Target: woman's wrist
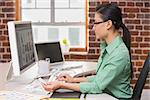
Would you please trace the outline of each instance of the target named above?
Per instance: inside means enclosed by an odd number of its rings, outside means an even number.
[[[64,88],[66,83],[67,82],[64,81],[60,82],[60,88]]]
[[[72,78],[71,83],[74,83],[76,78]]]
[[[80,87],[78,83],[72,83],[60,82],[60,84],[59,88],[66,89],[68,89],[76,91],[80,91]]]

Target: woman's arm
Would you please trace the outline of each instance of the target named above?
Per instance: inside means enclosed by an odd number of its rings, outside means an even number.
[[[73,78],[73,77],[68,74],[59,74],[61,75],[57,76],[57,80],[62,81],[64,81],[72,83],[84,82],[88,81],[86,77]]]
[[[72,82],[73,80],[73,83],[82,82],[87,82],[87,78],[85,77],[80,77],[76,78],[73,78]]]
[[[80,91],[80,87],[79,83],[68,83],[60,81],[52,81],[54,82],[50,82],[46,84],[42,84],[43,88],[47,91],[52,92],[60,88],[73,90],[76,91]]]
[[[64,83],[64,82],[60,84],[60,88],[73,90],[76,91],[80,91],[80,87],[79,83]]]
[[[73,82],[75,83],[80,82],[90,82],[94,81],[95,77],[93,74],[92,76],[84,77],[73,78]]]

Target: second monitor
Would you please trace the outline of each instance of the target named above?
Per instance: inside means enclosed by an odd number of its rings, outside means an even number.
[[[38,60],[44,60],[48,58],[49,60],[50,58],[50,63],[53,64],[60,64],[64,62],[64,57],[61,50],[60,42],[58,41],[56,42],[52,42],[40,43],[36,43],[35,45],[37,54]]]

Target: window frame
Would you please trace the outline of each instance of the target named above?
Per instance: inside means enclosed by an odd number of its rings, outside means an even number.
[[[88,0],[84,0],[87,1],[84,3],[86,3],[85,7],[86,5],[85,10],[85,15],[86,13],[85,18],[85,37],[86,35],[85,40],[85,48],[70,48],[70,50],[68,51],[73,52],[87,52],[88,50],[89,45],[88,44],[88,10],[89,6],[88,8],[89,3],[88,5]],[[16,19],[17,21],[21,20],[21,0],[16,0]],[[55,23],[58,24],[60,23]],[[52,20],[52,19],[51,18],[51,20]],[[77,22],[77,24],[78,24],[78,23]]]

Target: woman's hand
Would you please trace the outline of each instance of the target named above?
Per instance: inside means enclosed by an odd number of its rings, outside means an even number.
[[[50,82],[46,84],[42,84],[43,87],[46,91],[53,92],[58,89],[60,88],[73,90],[76,91],[80,91],[80,87],[79,83],[67,83],[60,81],[53,81],[55,82]]]
[[[47,91],[52,92],[60,88],[61,88],[61,86],[62,82],[60,81],[52,81],[54,82],[50,82],[46,84],[42,84],[43,88]]]
[[[68,74],[59,74],[61,75],[57,76],[57,80],[62,81],[69,82],[73,82],[73,80],[74,78]]]

